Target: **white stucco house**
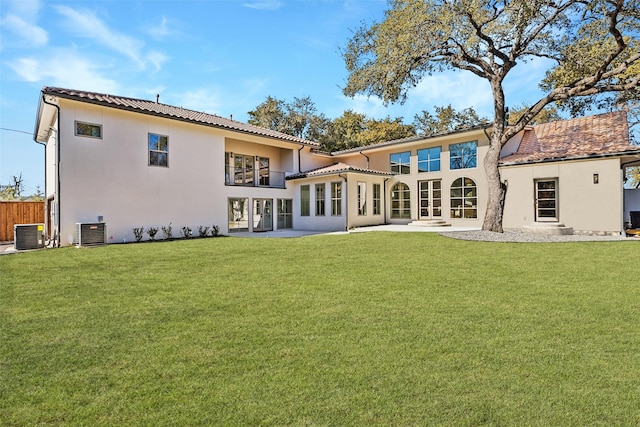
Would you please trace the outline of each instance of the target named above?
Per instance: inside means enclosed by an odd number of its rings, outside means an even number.
[[[334,153],[321,153],[317,143],[213,115],[146,100],[53,87],[42,88],[33,139],[45,145],[46,235],[59,245],[79,244],[81,225],[102,224],[107,244],[133,240],[133,227],[160,227],[172,223],[175,236],[180,227],[219,226],[222,234],[286,229],[309,230],[346,230],[360,226],[392,223],[405,224],[481,226],[487,200],[486,180],[482,162],[488,146],[489,124],[440,135],[412,137]],[[625,113],[606,114],[530,127],[504,146],[501,164],[502,176],[508,186],[503,227],[520,228],[542,224],[562,226],[575,232],[620,234],[635,212],[640,210],[639,190],[623,191],[624,166],[640,165],[640,147],[630,145]]]

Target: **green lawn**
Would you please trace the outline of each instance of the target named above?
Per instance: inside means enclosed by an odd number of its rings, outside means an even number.
[[[499,425],[536,426],[637,425],[640,421],[640,245],[636,241],[539,244],[506,244],[459,241],[428,233],[375,233],[286,239],[225,238],[51,250],[0,256],[0,425],[335,425]]]

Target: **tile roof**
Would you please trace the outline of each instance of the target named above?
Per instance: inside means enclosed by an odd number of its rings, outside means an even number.
[[[640,152],[640,147],[631,145],[629,141],[629,133],[626,112],[621,111],[542,124],[527,128],[524,132],[523,138],[516,152],[501,159],[500,164],[507,165],[573,159],[608,156],[629,153]]]
[[[59,97],[131,111],[174,119],[198,124],[256,135],[317,147],[318,143],[275,131],[228,119],[215,115],[151,101],[99,93],[53,87],[43,87],[42,93]]]
[[[342,173],[353,172],[380,175],[385,175],[392,176],[393,174],[389,172],[380,171],[355,167],[342,162],[339,162],[329,166],[326,166],[300,173],[288,176],[286,179],[292,179],[309,178],[318,176],[331,175]]]

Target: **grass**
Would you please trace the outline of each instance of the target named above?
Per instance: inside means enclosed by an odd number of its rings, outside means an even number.
[[[640,246],[635,242],[508,244],[457,241],[428,233],[377,233],[286,239],[209,239],[42,251],[0,257],[0,425],[521,425],[636,425],[640,420],[640,284],[637,277]]]

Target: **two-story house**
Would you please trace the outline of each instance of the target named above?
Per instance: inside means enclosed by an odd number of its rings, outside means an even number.
[[[299,230],[347,230],[359,226],[391,223],[408,224],[481,226],[488,200],[483,162],[488,145],[489,124],[440,135],[412,137],[334,153],[320,153],[315,142],[212,115],[151,101],[61,88],[45,87],[41,93],[33,139],[45,145],[46,235],[59,245],[78,244],[78,224],[105,224],[107,242],[133,241],[133,228],[171,225],[175,228],[219,225],[222,235],[242,231],[256,232],[291,228]],[[508,187],[504,220],[504,228],[519,228],[538,223],[564,224],[577,232],[620,233],[631,212],[640,210],[640,198],[623,193],[623,166],[640,163],[640,147],[629,145],[625,113],[612,113],[528,128],[504,147],[501,170]]]

